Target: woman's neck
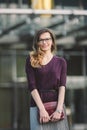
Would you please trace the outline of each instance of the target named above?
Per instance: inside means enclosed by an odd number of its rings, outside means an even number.
[[[53,54],[51,51],[46,51],[44,55],[44,57],[48,57],[48,58],[54,55]]]
[[[51,52],[46,52],[44,55],[42,62],[42,65],[45,65],[49,63],[53,57],[53,53]]]

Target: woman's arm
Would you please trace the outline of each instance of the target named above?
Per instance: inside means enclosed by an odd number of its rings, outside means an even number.
[[[59,93],[58,100],[58,104],[56,110],[60,112],[62,111],[63,107],[64,100],[65,96],[65,86],[61,86],[60,88],[59,86]]]
[[[63,107],[64,100],[65,96],[66,82],[67,72],[67,65],[65,59],[62,59],[61,66],[62,66],[61,70],[60,81],[59,91],[58,96],[58,102],[57,109],[58,111],[62,111]]]
[[[63,109],[63,105],[65,96],[65,86],[63,86],[59,87],[58,101],[57,107],[55,111],[51,116],[52,117],[50,117],[52,121],[59,120],[61,118],[61,114]]]
[[[41,99],[37,90],[38,89],[34,89],[31,93],[32,96],[36,104],[39,109],[40,115],[40,123],[44,122],[48,122],[50,119],[49,115],[48,115],[47,111],[46,111]]]
[[[41,99],[37,90],[36,85],[36,80],[35,76],[34,69],[31,65],[30,61],[30,57],[29,56],[26,60],[26,66],[25,67],[27,76],[28,84],[28,88],[31,93],[32,96],[36,104],[39,109],[40,117],[40,122],[47,122],[51,119],[50,118],[46,110],[45,109]]]
[[[36,104],[39,109],[40,110],[45,109],[41,99],[37,90],[38,89],[34,89],[31,93],[32,96]]]

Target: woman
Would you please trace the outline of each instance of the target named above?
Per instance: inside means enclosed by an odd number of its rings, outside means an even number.
[[[66,63],[64,59],[57,56],[52,53],[55,51],[56,47],[55,43],[55,39],[54,35],[52,31],[46,28],[38,31],[37,32],[35,35],[34,39],[33,44],[34,51],[30,53],[31,54],[27,57],[26,64],[26,71],[28,83],[28,87],[31,94],[30,109],[30,130],[68,130],[68,125],[66,115],[66,113],[64,119],[60,121],[61,115],[63,108],[63,106],[65,111],[64,102],[65,95],[66,81],[66,70],[67,68]],[[56,110],[52,113],[51,117],[48,113],[45,108],[43,103],[46,102],[50,102],[53,101],[57,101],[57,105]],[[40,115],[39,121],[38,118],[38,110]]]

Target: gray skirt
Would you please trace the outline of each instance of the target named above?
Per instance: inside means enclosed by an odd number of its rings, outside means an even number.
[[[51,122],[42,124],[40,124],[37,117],[38,117],[37,113],[38,115],[38,111],[37,107],[30,107],[30,130],[69,130],[69,128],[67,120],[66,111],[65,114],[65,118],[63,120],[55,122]],[[65,107],[64,105],[64,109],[65,111]]]

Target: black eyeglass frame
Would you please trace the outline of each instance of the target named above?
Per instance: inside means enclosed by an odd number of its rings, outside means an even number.
[[[50,38],[40,39],[37,41],[40,43],[44,43],[44,40],[46,42],[50,42],[48,41],[52,40],[51,36]]]

